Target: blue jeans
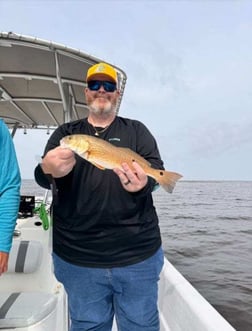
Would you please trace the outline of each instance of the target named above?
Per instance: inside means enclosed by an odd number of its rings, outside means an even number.
[[[157,305],[158,285],[159,275],[163,265],[163,251],[161,247],[153,256],[139,263],[123,267],[109,268],[90,268],[77,266],[66,262],[60,258],[55,254],[53,254],[55,277],[63,284],[68,295],[69,308],[71,320],[71,331],[111,331],[114,314],[116,319],[117,325],[119,331],[159,331],[159,318]]]

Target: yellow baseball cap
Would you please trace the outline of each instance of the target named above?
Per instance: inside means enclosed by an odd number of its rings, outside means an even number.
[[[89,81],[92,77],[93,76],[97,74],[103,74],[107,76],[111,79],[116,83],[117,83],[117,74],[115,69],[111,66],[106,63],[101,62],[90,67],[87,73],[86,81]]]

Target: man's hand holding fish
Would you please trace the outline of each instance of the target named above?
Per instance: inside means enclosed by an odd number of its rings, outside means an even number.
[[[48,152],[42,160],[41,165],[42,169],[45,174],[51,174],[54,178],[58,178],[66,176],[73,168],[76,162],[75,156],[73,152],[69,149],[60,147],[56,147]]]
[[[114,168],[113,170],[118,176],[125,190],[129,192],[135,192],[139,191],[145,187],[148,181],[147,175],[146,174],[142,168],[136,161],[132,162],[132,165],[135,171],[134,172],[130,166],[126,163],[122,163],[122,170],[118,168]]]

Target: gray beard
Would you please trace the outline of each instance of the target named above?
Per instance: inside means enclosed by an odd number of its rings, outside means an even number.
[[[116,106],[111,104],[111,102],[106,105],[105,107],[101,108],[95,105],[95,101],[93,101],[90,105],[89,103],[89,108],[92,113],[97,114],[104,114],[115,113],[116,109]]]

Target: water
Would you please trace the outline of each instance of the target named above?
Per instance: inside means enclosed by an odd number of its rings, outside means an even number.
[[[193,285],[233,326],[237,331],[252,331],[252,182],[226,181],[211,181],[207,182],[187,181],[180,181],[171,195],[160,189],[154,193],[155,204],[159,216],[165,254],[168,259]],[[22,194],[44,195],[44,191],[31,180],[24,180]]]
[[[252,182],[190,182],[179,182],[172,195],[168,195],[161,189],[154,193],[155,203],[159,215],[165,253],[169,260],[193,285],[237,330],[246,331],[252,331]]]

